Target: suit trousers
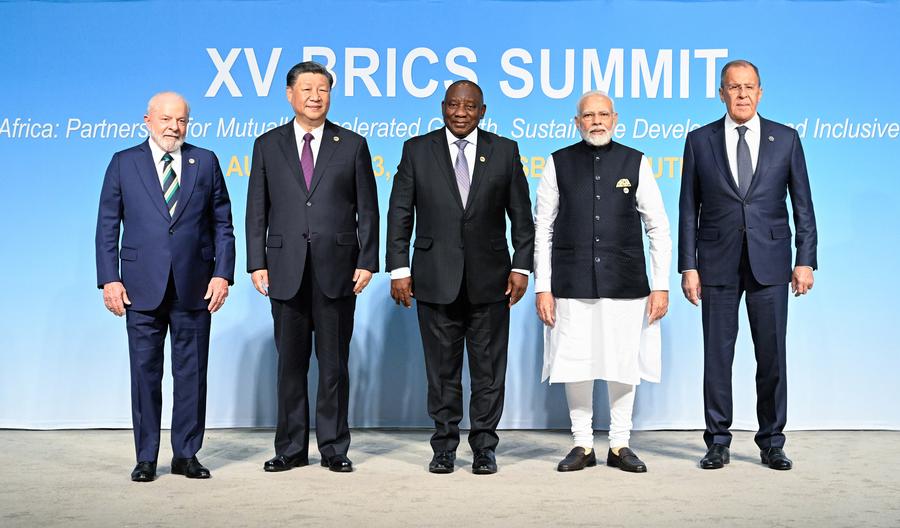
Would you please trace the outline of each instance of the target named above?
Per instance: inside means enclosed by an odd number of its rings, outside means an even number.
[[[434,421],[436,430],[431,439],[433,451],[455,451],[460,441],[459,425],[463,415],[463,403],[461,377],[464,347],[467,351],[471,384],[470,417],[471,427],[468,439],[473,452],[484,449],[494,450],[498,443],[497,427],[501,418],[504,401],[510,312],[507,301],[483,304],[473,304],[469,302],[463,277],[461,292],[452,304],[437,304],[417,301],[417,310],[424,351],[428,387],[427,404],[429,415]]]
[[[131,380],[132,415],[137,461],[156,461],[159,452],[162,400],[162,379],[164,367],[164,349],[167,330],[171,330],[171,344],[173,387],[173,407],[171,429],[172,455],[179,458],[191,458],[201,449],[205,428],[208,353],[211,322],[211,315],[207,309],[193,310],[184,309],[178,297],[171,272],[162,304],[154,310],[142,311],[127,309],[126,322],[129,345]]]
[[[732,436],[729,430],[733,420],[732,371],[735,344],[738,332],[738,313],[741,297],[746,293],[746,305],[757,364],[756,376],[758,432],[754,438],[760,448],[783,447],[785,442],[783,431],[786,424],[787,391],[786,368],[786,335],[788,288],[787,284],[765,285],[758,283],[754,277],[750,266],[745,239],[740,262],[739,283],[721,286],[701,285],[702,299],[702,318],[704,338],[704,396],[706,429],[704,439],[708,447],[714,443],[730,446]]]
[[[324,294],[318,284],[314,267],[308,251],[303,279],[297,294],[287,301],[271,299],[275,341],[278,354],[277,379],[277,421],[274,445],[276,454],[291,457],[308,457],[309,430],[308,373],[314,334],[316,356],[318,363],[318,390],[316,402],[316,434],[320,455],[330,457],[348,452],[350,441],[348,420],[349,384],[348,362],[356,299],[354,295],[332,299]]]

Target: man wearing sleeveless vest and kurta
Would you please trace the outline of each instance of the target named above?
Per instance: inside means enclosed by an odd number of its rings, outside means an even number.
[[[668,309],[668,282],[672,247],[668,222],[661,195],[648,161],[642,153],[611,140],[618,119],[611,99],[600,91],[587,92],[579,99],[575,121],[584,141],[554,152],[547,163],[536,199],[535,284],[537,313],[546,326],[542,380],[565,384],[574,441],[573,450],[558,464],[558,471],[573,471],[597,464],[593,446],[593,382],[598,379],[607,381],[611,417],[607,465],[631,472],[645,472],[648,468],[629,447],[635,390],[640,381],[659,382],[661,369],[660,320]],[[642,236],[642,223],[650,242],[651,278],[648,282]]]

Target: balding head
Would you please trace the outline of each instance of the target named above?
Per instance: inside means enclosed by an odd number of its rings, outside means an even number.
[[[181,95],[174,92],[159,92],[149,100],[144,120],[152,140],[166,152],[172,152],[178,150],[184,142],[190,111],[188,103]]]

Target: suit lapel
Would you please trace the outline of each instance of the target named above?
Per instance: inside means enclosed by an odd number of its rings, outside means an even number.
[[[468,200],[466,207],[473,203],[474,197],[478,191],[484,178],[484,173],[487,161],[491,159],[492,143],[489,136],[478,129],[478,138],[476,146],[475,160]]]
[[[319,183],[325,175],[330,159],[339,147],[341,143],[340,129],[329,121],[326,121],[323,131],[318,153],[316,157],[309,195],[312,195]]]
[[[141,181],[156,208],[168,223],[171,219],[163,195],[160,181],[156,169],[155,161],[150,148],[149,139],[140,146],[141,154],[135,161],[138,173]]]
[[[283,126],[281,139],[279,143],[287,162],[289,170],[296,181],[307,195],[309,194],[301,168],[297,142],[294,130],[294,123],[292,119],[290,122]]]
[[[768,167],[768,161],[770,157],[770,150],[771,146],[768,137],[774,137],[772,128],[769,121],[760,116],[759,148],[757,156],[757,161],[756,166],[752,180],[746,196],[750,196],[758,186],[760,181],[764,179],[765,173]]]
[[[175,213],[172,219],[173,225],[180,217],[190,199],[196,184],[198,169],[196,161],[191,155],[193,150],[192,145],[184,144],[181,150],[181,161],[180,190],[175,209]]]
[[[443,175],[445,181],[448,185],[457,205],[462,209],[464,209],[456,180],[455,173],[450,162],[450,153],[448,144],[446,138],[446,131],[444,127],[434,132],[432,139],[432,152],[439,170]]]
[[[730,187],[737,196],[741,196],[731,171],[726,150],[724,123],[724,117],[717,122],[716,127],[709,136],[710,146],[715,158],[716,163],[720,173]]]

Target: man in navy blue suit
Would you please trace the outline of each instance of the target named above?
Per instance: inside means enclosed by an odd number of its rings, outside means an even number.
[[[731,379],[741,295],[746,295],[746,304],[757,363],[757,415],[760,428],[754,439],[761,450],[761,461],[772,469],[789,470],[793,464],[784,452],[786,415],[786,336],[788,283],[796,296],[805,294],[813,287],[813,271],[816,267],[817,231],[805,160],[798,134],[793,129],[760,117],[756,110],[762,92],[758,68],[746,60],[728,62],[721,71],[720,96],[728,111],[724,117],[690,133],[685,143],[680,201],[678,269],[682,274],[683,295],[693,304],[701,304],[704,339],[704,396],[706,427],[704,438],[709,450],[699,464],[704,469],[719,469],[728,463],[733,409]],[[797,256],[791,269],[791,235],[786,197],[790,194]]]
[[[205,431],[206,383],[211,317],[223,304],[233,281],[235,250],[229,195],[215,153],[184,143],[190,108],[179,94],[162,92],[150,99],[144,120],[151,138],[139,145],[116,153],[109,164],[101,191],[96,236],[97,282],[108,310],[118,316],[126,315],[131,371],[131,400],[137,464],[131,475],[132,481],[143,482],[155,480],[160,437],[164,343],[167,331],[171,332],[172,371],[174,387],[171,439],[173,454],[171,472],[191,478],[209,478],[210,472],[196,459]]]

